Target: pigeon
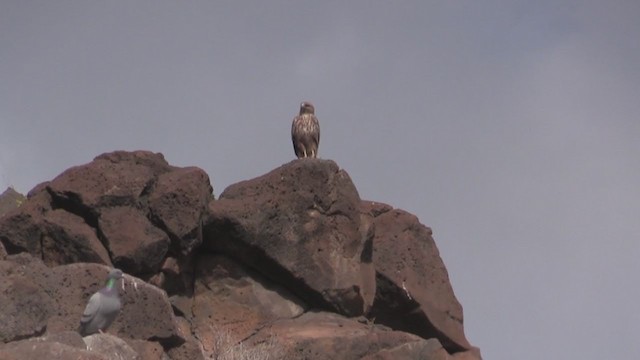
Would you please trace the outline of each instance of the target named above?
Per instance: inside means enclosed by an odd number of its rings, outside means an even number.
[[[106,286],[91,296],[80,321],[79,333],[84,337],[98,332],[102,333],[116,318],[121,308],[121,303],[117,281],[123,277],[123,272],[118,269],[112,269],[109,274],[106,282]]]

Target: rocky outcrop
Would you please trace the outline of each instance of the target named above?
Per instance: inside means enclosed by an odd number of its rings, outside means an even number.
[[[389,206],[361,200],[347,173],[330,160],[298,159],[257,178],[231,185],[215,201],[207,173],[195,167],[171,167],[159,153],[121,151],[100,155],[90,163],[69,169],[54,179],[36,186],[22,203],[0,216],[0,351],[0,359],[34,358],[81,359],[127,358],[158,359],[312,359],[480,359],[479,351],[470,345],[463,334],[462,308],[456,299],[429,228],[421,224],[415,216]],[[105,334],[83,339],[75,332],[88,297],[102,286],[111,266],[123,268],[122,311]]]
[[[453,352],[469,349],[470,345],[464,336],[462,307],[457,300],[450,284],[447,271],[441,259],[433,238],[431,229],[421,224],[416,217],[404,211],[392,208],[385,204],[370,202],[362,202],[363,211],[373,217],[375,228],[373,260],[377,274],[377,295],[371,314],[378,322],[397,329],[413,333],[426,338],[438,338],[445,348]]]
[[[330,160],[312,160],[308,161],[294,161],[258,178],[232,185],[221,194],[219,200],[210,204],[211,218],[205,226],[204,243],[205,248],[227,254],[282,284],[289,284],[289,289],[312,306],[327,309],[351,316],[360,316],[371,307],[373,301],[374,269],[365,265],[371,262],[371,239],[362,236],[366,231],[361,228],[359,208],[360,198],[347,173]]]
[[[213,199],[212,190],[208,177],[202,170],[194,167],[180,168],[170,166],[162,155],[144,151],[129,152],[119,151],[98,156],[90,163],[68,169],[53,180],[39,185],[29,193],[29,199],[20,207],[6,214],[0,223],[0,239],[9,253],[28,252],[42,259],[50,266],[79,262],[90,262],[116,266],[128,273],[146,278],[157,273],[166,257],[187,254],[200,244],[201,223],[206,213],[206,206]]]

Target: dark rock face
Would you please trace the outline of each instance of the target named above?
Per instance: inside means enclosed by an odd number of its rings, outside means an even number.
[[[262,176],[230,186],[215,201],[207,174],[195,167],[178,168],[169,165],[160,153],[119,151],[98,156],[90,163],[72,168],[34,188],[20,205],[0,216],[0,322],[0,359],[85,359],[128,358],[175,360],[268,358],[275,359],[481,359],[479,350],[468,344],[462,328],[462,308],[455,297],[430,229],[421,224],[415,216],[384,204],[362,201],[348,174],[329,160],[303,159],[290,162]],[[82,339],[76,330],[89,296],[102,287],[111,267],[121,267],[125,272],[121,290],[122,310],[105,335]]]
[[[362,260],[372,258],[364,252],[371,249],[365,244],[369,239],[363,238],[359,210],[360,198],[347,173],[342,170],[332,161],[311,159],[305,159],[287,164],[261,177],[233,185],[224,191],[219,200],[210,204],[211,218],[205,227],[204,244],[206,248],[228,254],[282,284],[290,284],[288,289],[314,306],[333,310],[346,315],[355,316],[363,314],[371,305],[372,298],[361,290],[372,281],[374,274],[371,267],[367,272]]]
[[[212,189],[209,183],[208,175],[201,169],[195,167],[179,168],[159,176],[154,190],[149,196],[149,206],[151,213],[151,217],[157,223],[174,239],[179,239],[180,250],[184,253],[189,253],[202,243],[201,227],[203,216],[212,197]]]
[[[212,190],[208,177],[202,170],[193,167],[179,168],[170,166],[162,155],[144,151],[129,152],[119,151],[98,156],[90,163],[69,169],[51,181],[40,184],[29,193],[28,200],[21,206],[13,210],[0,219],[0,240],[9,254],[26,251],[44,260],[46,264],[51,266],[77,262],[91,262],[117,266],[131,274],[151,276],[159,270],[165,258],[173,251],[184,255],[199,245],[202,219],[206,216],[206,205],[213,199]]]
[[[41,192],[28,200],[20,207],[8,213],[0,219],[0,239],[8,254],[14,254],[26,251],[37,256],[42,257],[42,245],[41,241],[44,231],[43,221],[45,213],[52,210],[50,203],[51,199],[47,192]]]
[[[139,210],[129,206],[118,206],[104,209],[101,213],[98,221],[99,227],[103,234],[106,243],[112,254],[114,264],[124,271],[135,274],[147,274],[157,272],[169,248],[170,240],[167,234],[152,224]]]
[[[373,215],[376,231],[374,241],[374,263],[377,273],[377,295],[371,315],[375,317],[377,322],[384,324],[393,328],[417,334],[425,338],[438,338],[445,348],[450,351],[469,350],[471,347],[465,337],[462,324],[462,308],[455,296],[449,281],[448,274],[431,235],[432,230],[419,223],[416,217],[401,210],[393,209],[386,205],[367,202],[363,202],[363,210]]]
[[[81,217],[60,209],[49,211],[47,215],[42,218],[43,230],[41,234],[42,258],[46,264],[51,265],[79,262],[92,262],[109,265],[112,265],[109,254],[100,241],[96,233],[95,229],[85,223]]]

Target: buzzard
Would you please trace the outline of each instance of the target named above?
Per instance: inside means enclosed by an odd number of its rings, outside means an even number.
[[[319,122],[314,113],[315,111],[314,106],[309,102],[302,102],[300,106],[300,111],[298,116],[294,117],[291,132],[294,150],[297,157],[300,158],[308,158],[306,157],[316,158],[320,136]]]

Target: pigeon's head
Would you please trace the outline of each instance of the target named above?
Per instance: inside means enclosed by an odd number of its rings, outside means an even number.
[[[112,279],[117,280],[122,278],[123,276],[123,272],[119,269],[113,269],[109,272],[108,279]]]
[[[305,101],[300,104],[300,115],[305,114],[314,114],[315,110],[313,104],[309,102]]]

